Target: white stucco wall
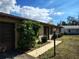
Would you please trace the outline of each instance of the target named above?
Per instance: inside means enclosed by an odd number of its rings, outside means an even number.
[[[71,28],[67,29],[69,28],[65,29],[67,28],[62,28],[61,31],[61,33],[73,34],[79,34],[79,29],[69,29]]]

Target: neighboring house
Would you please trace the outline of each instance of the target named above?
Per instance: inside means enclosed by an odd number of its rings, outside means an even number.
[[[64,28],[61,28],[61,32],[65,34],[68,34],[75,35],[79,34],[79,25],[70,25],[72,26],[68,25],[66,26],[61,26]]]
[[[17,48],[17,42],[19,39],[20,34],[19,33],[17,30],[17,28],[18,28],[21,21],[24,20],[28,20],[28,19],[16,16],[10,15],[11,14],[0,13],[0,49],[2,47],[8,50],[11,49]],[[56,27],[55,25],[44,23],[32,20],[31,21],[37,22],[42,24],[42,25],[39,31],[39,38],[40,40],[42,36],[47,36],[49,40],[50,38],[53,33],[53,28]]]

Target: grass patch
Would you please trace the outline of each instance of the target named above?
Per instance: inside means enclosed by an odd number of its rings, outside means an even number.
[[[62,43],[57,46],[56,49],[56,55],[57,56],[53,57],[53,48],[44,53],[44,54],[38,57],[41,59],[79,59],[79,35],[69,35],[71,36],[68,35],[64,36],[58,39],[63,41],[62,42]]]

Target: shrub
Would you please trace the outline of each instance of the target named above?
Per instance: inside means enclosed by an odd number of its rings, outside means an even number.
[[[37,44],[42,44],[41,40],[40,42],[39,40]]]
[[[24,50],[29,49],[35,46],[36,42],[36,40],[38,37],[38,33],[40,26],[38,23],[30,21],[23,21],[20,26],[20,28],[18,28],[18,30],[20,33],[20,38],[18,42],[18,49],[20,50]]]
[[[47,42],[47,39],[49,39],[45,36],[41,38],[42,42],[43,43]]]

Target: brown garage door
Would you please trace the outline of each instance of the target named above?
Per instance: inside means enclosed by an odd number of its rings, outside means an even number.
[[[0,22],[0,49],[3,50],[1,49],[6,50],[13,49],[15,46],[15,29],[14,31],[15,27],[13,23],[6,23]]]

